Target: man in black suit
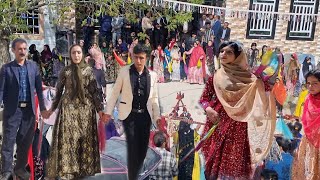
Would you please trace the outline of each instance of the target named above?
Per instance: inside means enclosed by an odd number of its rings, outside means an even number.
[[[223,27],[220,28],[218,37],[220,37],[220,42],[221,40],[220,44],[221,43],[225,41],[229,41],[230,40],[230,36],[231,30],[228,26],[229,26],[229,23],[227,22],[225,22],[223,26]]]
[[[41,114],[44,118],[48,118],[48,112],[46,111],[43,99],[42,86],[41,78],[37,64],[33,61],[27,60],[27,42],[23,39],[17,38],[12,43],[12,51],[15,56],[15,60],[3,65],[0,71],[0,104],[4,104],[3,117],[3,142],[1,152],[2,173],[1,180],[12,179],[12,169],[15,175],[24,180],[29,180],[30,174],[25,169],[28,159],[28,151],[33,139],[35,126],[35,116],[36,112],[35,99],[35,92],[37,93]],[[15,142],[17,145],[17,160],[14,169],[12,168],[14,149]]]

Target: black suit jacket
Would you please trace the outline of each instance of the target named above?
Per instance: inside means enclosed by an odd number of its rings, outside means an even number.
[[[9,116],[15,113],[16,109],[18,108],[19,86],[19,78],[18,65],[16,61],[12,61],[4,65],[3,65],[0,71],[0,105],[3,101],[4,107],[3,112],[4,116]],[[30,86],[30,94],[32,106],[34,114],[36,114],[35,96],[35,91],[38,97],[40,109],[42,111],[46,109],[44,103],[43,97],[42,82],[39,70],[37,65],[34,61],[26,60],[26,64],[28,73],[28,77]]]
[[[228,41],[230,40],[230,36],[231,30],[230,28],[227,28],[225,36],[225,38],[223,38],[223,40]],[[221,40],[222,38],[223,30],[224,30],[222,26],[219,31],[219,34],[218,36]]]

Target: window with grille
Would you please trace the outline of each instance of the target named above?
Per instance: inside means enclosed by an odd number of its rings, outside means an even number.
[[[39,34],[40,32],[40,22],[39,13],[39,9],[34,9],[36,10],[28,11],[27,13],[23,13],[20,15],[21,21],[26,24],[21,25],[23,26],[23,28],[17,29],[16,32],[18,34]]]
[[[257,12],[250,12],[249,15],[247,25],[247,30],[246,37],[249,39],[274,39],[275,32],[277,19],[276,15],[271,12],[278,12],[278,10],[279,0],[250,0],[250,2],[249,9]]]
[[[290,12],[293,13],[299,13],[296,15],[291,15],[290,20],[288,23],[287,34],[287,39],[290,40],[313,40],[315,31],[316,21],[314,18],[313,14],[317,14],[318,10],[319,2],[319,0],[291,0]]]

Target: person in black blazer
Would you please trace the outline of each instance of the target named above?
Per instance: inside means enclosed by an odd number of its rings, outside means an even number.
[[[4,104],[3,115],[3,142],[1,152],[2,173],[1,180],[12,179],[12,172],[21,179],[28,180],[31,174],[27,172],[25,168],[28,160],[28,151],[33,139],[34,134],[36,109],[35,100],[35,93],[37,93],[41,114],[44,118],[48,118],[48,111],[46,111],[43,98],[41,78],[37,64],[35,62],[26,59],[28,55],[27,50],[27,42],[23,39],[17,38],[12,43],[12,51],[15,56],[15,60],[3,65],[0,71],[0,104]],[[14,169],[12,168],[14,148],[15,142],[17,145],[17,160]]]
[[[231,30],[228,26],[229,26],[229,23],[227,22],[225,22],[223,26],[223,27],[220,28],[218,36],[220,39],[220,43],[225,42],[223,41],[228,41],[230,40],[230,36]]]

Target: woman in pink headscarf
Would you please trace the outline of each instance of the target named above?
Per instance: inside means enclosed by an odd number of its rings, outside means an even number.
[[[191,54],[190,60],[189,63],[189,68],[187,80],[190,84],[204,84],[204,79],[206,74],[205,67],[206,61],[206,57],[205,53],[203,49],[200,45],[200,42],[197,40],[198,41],[194,42],[194,47],[192,48],[187,52],[185,52],[187,55]],[[198,66],[198,62],[200,59],[201,66]]]
[[[94,43],[92,47],[89,50],[90,57],[89,57],[86,57],[86,62],[88,63],[89,58],[91,57],[92,58],[95,60],[95,67],[98,69],[103,69],[105,71],[106,69],[105,64],[106,66],[105,60],[103,54],[97,44],[98,43]]]
[[[295,158],[293,167],[292,172],[292,180],[299,180],[303,179],[308,180],[320,180],[320,70],[314,70],[306,74],[306,80],[307,86],[309,93],[305,101],[302,118],[302,123],[305,135],[302,139],[298,152]]]

